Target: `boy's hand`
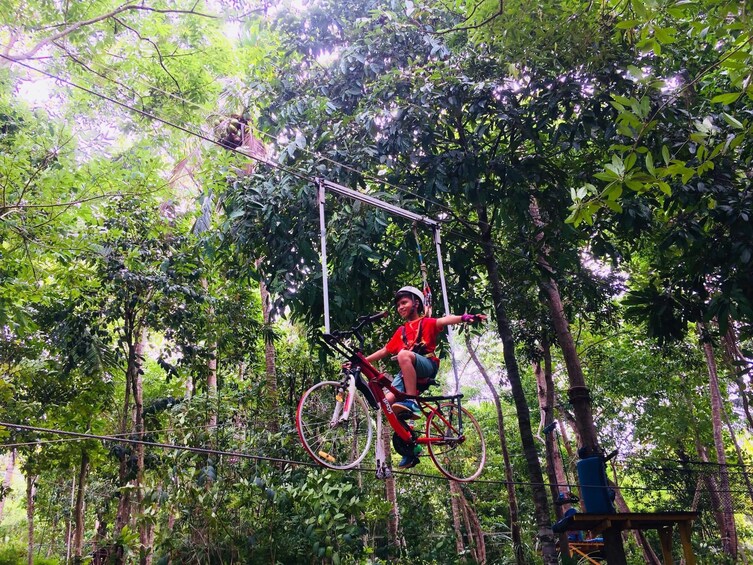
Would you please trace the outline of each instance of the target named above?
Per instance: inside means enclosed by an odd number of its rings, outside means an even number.
[[[482,322],[487,320],[487,316],[484,314],[472,314],[466,313],[460,316],[463,323],[471,323]]]

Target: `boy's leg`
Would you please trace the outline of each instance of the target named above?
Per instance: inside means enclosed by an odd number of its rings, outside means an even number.
[[[397,390],[404,393],[405,392],[405,388],[401,372],[398,372],[393,378],[392,382],[392,386]],[[395,401],[395,395],[391,392],[386,392],[385,397],[389,404],[393,404]]]
[[[401,350],[397,355],[397,360],[402,374],[406,395],[415,396],[417,395],[416,381],[416,370],[415,366],[416,360],[416,354],[408,350]]]
[[[426,357],[419,355],[407,350],[403,350],[398,354],[397,359],[400,365],[402,378],[400,383],[404,383],[404,389],[398,389],[409,395],[414,396],[418,395],[417,384],[418,378],[427,379],[435,378],[438,368],[437,364]]]
[[[412,377],[414,395],[418,394],[417,385],[417,379],[426,379],[435,377],[437,372],[438,367],[434,362],[423,356],[408,351],[411,359],[410,368],[405,367],[401,364],[402,373],[401,384],[405,383],[406,394],[411,394],[408,390],[408,381],[406,377],[406,370]],[[407,399],[394,404],[395,412],[405,416],[406,410],[410,419],[417,419],[421,417],[421,410],[417,403],[411,399]],[[420,461],[419,457],[415,454],[409,454],[402,457],[398,465],[399,468],[406,469],[416,466]]]
[[[413,396],[417,396],[418,392],[417,387],[417,378],[432,378],[436,375],[437,365],[427,358],[409,351],[405,350],[398,353],[398,363],[400,364],[403,380],[405,384],[405,394]],[[398,412],[407,411],[411,412],[414,419],[421,417],[421,410],[415,400],[407,399],[396,403],[393,406]]]

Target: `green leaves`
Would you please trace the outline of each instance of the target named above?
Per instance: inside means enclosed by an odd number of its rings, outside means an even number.
[[[683,305],[677,298],[669,293],[663,292],[654,283],[637,290],[633,290],[621,301],[625,307],[625,315],[630,319],[645,323],[650,337],[656,339],[659,344],[675,340],[682,340],[686,335],[688,324],[688,320],[685,316]]]
[[[740,97],[742,93],[726,93],[717,95],[711,98],[711,103],[714,104],[718,103],[720,104],[729,105],[735,103]]]

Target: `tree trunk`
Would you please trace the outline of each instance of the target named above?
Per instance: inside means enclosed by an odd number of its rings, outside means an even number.
[[[563,421],[564,420],[572,423],[572,418],[570,418],[566,409],[560,405],[559,407],[561,418],[558,422],[559,433],[562,439],[562,443],[564,444],[568,459],[571,461],[574,459],[575,455],[570,442],[568,433]],[[572,471],[572,466],[568,464],[568,466]]]
[[[144,429],[143,422],[143,389],[142,384],[143,366],[143,351],[145,346],[146,332],[136,327],[134,320],[136,315],[132,312],[127,312],[125,328],[127,355],[126,378],[126,390],[124,402],[124,413],[120,432],[124,434],[128,431],[128,421],[127,416],[130,411],[131,432],[137,437],[142,438]],[[130,489],[120,492],[114,530],[113,534],[118,535],[126,525],[132,521],[132,505]],[[143,478],[144,460],[144,445],[136,445],[133,449],[135,450],[137,463],[136,478],[132,483],[136,486],[135,492],[140,512],[143,493],[141,487]],[[128,451],[124,448],[120,454],[119,477],[119,483],[122,487],[126,485],[129,472],[128,465],[129,458]],[[123,563],[122,548],[115,546],[113,558],[117,564]],[[133,405],[129,408],[129,392],[133,399]]]
[[[399,509],[396,491],[395,478],[391,471],[391,426],[383,426],[381,437],[377,440],[383,442],[383,448],[385,456],[384,465],[390,470],[385,481],[385,492],[387,501],[390,503],[391,509],[387,519],[387,524],[388,544],[390,548],[396,548],[398,556],[406,544],[400,535],[399,518]]]
[[[749,372],[751,368],[748,361],[740,350],[736,333],[730,322],[726,333],[722,335],[723,357],[728,368],[738,388],[739,395],[741,400],[749,431],[753,431],[753,414],[751,414],[749,392],[745,379],[745,374]]]
[[[129,343],[127,365],[125,373],[126,378],[123,405],[123,412],[118,432],[122,435],[127,435],[129,428],[129,420],[128,415],[131,410],[130,406],[131,382],[133,371],[131,366],[134,362],[133,348]],[[130,515],[130,492],[120,492],[114,525],[114,533],[117,535],[128,522]],[[121,445],[118,457],[119,458],[118,483],[121,488],[127,485],[128,467],[128,451],[125,446]]]
[[[184,399],[189,400],[194,397],[195,388],[192,374],[187,375],[184,387]]]
[[[247,427],[246,422],[246,415],[244,410],[235,410],[232,417],[233,425],[233,438],[237,445],[242,445],[246,438],[246,431]],[[238,368],[237,379],[239,383],[243,382],[245,377],[246,365],[246,361],[240,361],[238,364]],[[231,456],[226,459],[231,464],[235,464],[238,462],[239,458],[235,456]]]
[[[145,565],[152,565],[154,555],[153,548],[155,536],[155,530],[154,525],[150,523],[147,525],[146,534],[146,542],[147,552],[145,560]]]
[[[726,409],[723,409],[722,414],[723,419],[731,438],[737,457],[738,464],[740,465],[740,472],[745,482],[748,493],[748,497],[753,501],[753,486],[751,483],[747,465],[744,458],[741,447],[738,441],[736,433],[732,425],[728,415]]]
[[[100,542],[107,538],[107,523],[106,519],[107,513],[106,508],[98,508],[96,512],[95,526],[94,528],[95,532],[92,544],[92,553],[96,555],[100,554]],[[101,552],[108,551],[104,547]]]
[[[207,399],[208,407],[207,430],[209,438],[215,437],[217,430],[218,415],[216,408],[216,403],[218,390],[217,385],[217,361],[218,349],[216,339],[212,336],[208,336],[210,356],[207,362]],[[214,308],[210,303],[207,314],[208,321],[207,326],[211,328],[214,324],[215,313]],[[200,283],[206,293],[208,290],[208,282],[206,278],[202,278]]]
[[[17,451],[14,447],[8,457],[3,482],[3,491],[7,493],[10,487],[13,476],[14,473],[17,455]],[[0,522],[2,522],[3,513],[5,500],[6,500],[7,496],[0,498]]]
[[[75,517],[74,514],[75,497],[76,493],[77,477],[74,476],[72,480],[70,497],[69,510],[68,516],[66,520],[65,540],[66,554],[65,562],[68,563],[70,559],[74,525],[73,521]]]
[[[724,410],[712,344],[709,339],[707,329],[699,322],[698,327],[701,337],[702,346],[706,359],[709,376],[709,384],[712,414],[712,425],[714,441],[717,455],[717,461],[720,466],[719,484],[721,503],[721,508],[724,527],[721,532],[722,538],[722,551],[736,560],[737,556],[737,537],[731,501],[729,475],[726,457],[722,426],[723,419],[722,414]]]
[[[278,410],[278,390],[276,370],[276,353],[275,344],[272,335],[270,294],[263,280],[260,280],[260,292],[263,320],[265,328],[264,334],[265,348],[265,372],[267,393],[270,406],[268,421],[268,429],[273,432],[279,431]],[[257,263],[257,269],[261,261],[260,259]]]
[[[558,342],[564,358],[570,385],[569,394],[569,399],[572,405],[579,437],[583,443],[580,447],[584,449],[583,457],[601,454],[596,429],[594,424],[589,390],[586,384],[579,358],[566,316],[557,283],[552,276],[544,275],[539,284],[544,294],[546,303],[549,309]],[[545,226],[541,218],[536,199],[531,197],[529,211],[535,226],[539,230]],[[551,274],[553,270],[547,260],[546,246],[544,246],[538,258],[539,265],[547,272]],[[543,233],[539,232],[536,238],[540,243],[543,239]]]
[[[146,430],[143,415],[143,374],[144,352],[147,341],[147,331],[144,327],[139,333],[139,339],[134,348],[134,370],[131,381],[133,389],[133,430],[137,438],[142,439]],[[144,492],[144,468],[145,446],[136,443],[135,447],[137,467],[136,472],[136,477],[134,482],[138,516],[143,515],[144,509],[143,496]],[[139,539],[142,551],[140,561],[141,565],[145,565],[145,556],[148,552],[147,541],[147,526],[145,522],[139,525]],[[131,521],[135,522],[137,516],[131,515]]]
[[[507,444],[503,412],[499,395],[494,384],[485,368],[481,363],[472,346],[470,336],[466,333],[466,346],[470,356],[486,383],[492,396],[497,416],[497,424],[504,467],[510,517],[511,535],[517,565],[526,565],[523,547],[518,506],[511,461]]]
[[[170,538],[172,537],[172,533],[174,529],[175,520],[174,511],[171,510],[168,516],[167,530]],[[172,565],[172,556],[173,552],[171,550],[167,558],[167,565]]]
[[[467,539],[467,547],[470,547],[471,555],[473,562],[479,565],[486,565],[486,554],[485,541],[479,520],[476,512],[465,495],[460,484],[458,484],[457,488],[459,492],[459,501],[463,517]]]
[[[549,344],[545,339],[542,343],[542,353],[544,360],[543,368],[540,362],[534,363],[534,373],[537,383],[539,405],[541,412],[541,420],[543,428],[556,424],[554,416],[555,400],[555,393],[552,370]],[[561,454],[557,446],[554,428],[544,435],[544,441],[546,453],[547,473],[550,483],[550,489],[554,500],[558,500],[560,493],[566,494],[571,488],[568,482]],[[557,505],[556,511],[557,519],[561,518],[567,505]]]
[[[36,489],[36,475],[29,472],[26,477],[27,518],[27,532],[28,536],[27,555],[27,561],[28,565],[33,565],[34,555],[34,523],[35,503],[34,501]]]
[[[555,540],[551,527],[548,498],[530,421],[530,413],[515,354],[515,343],[505,307],[503,289],[499,273],[498,263],[494,254],[494,244],[492,236],[492,229],[485,206],[481,205],[477,207],[482,242],[483,260],[488,274],[491,293],[493,300],[498,333],[503,344],[503,355],[515,405],[522,445],[533,496],[535,520],[538,530],[537,534],[544,564],[558,564],[558,557],[555,545]]]
[[[739,395],[741,399],[744,413],[749,432],[753,432],[753,414],[751,414],[750,406],[750,402],[748,397],[749,393],[747,385],[743,377],[736,377],[735,382],[737,386]]]
[[[555,431],[550,425],[555,424],[554,417],[554,406],[555,398],[548,343],[542,346],[545,358],[545,369],[540,362],[534,362],[533,367],[534,373],[537,383],[538,397],[541,414],[541,425],[546,431],[543,440],[545,447],[546,471],[550,486],[550,491],[555,504],[555,515],[557,520],[563,519],[565,511],[569,508],[569,504],[560,504],[560,495],[569,496],[570,490],[564,469],[564,464],[556,444]],[[559,541],[560,554],[569,556],[569,542],[567,532],[563,532],[558,535]]]
[[[722,509],[722,503],[719,491],[719,486],[715,478],[712,474],[705,472],[700,473],[711,503],[711,509],[715,519],[720,534],[724,531],[725,525],[724,515]],[[702,445],[698,436],[697,430],[695,430],[695,442],[696,452],[701,462],[706,463],[710,462],[706,448]]]
[[[465,545],[462,532],[461,520],[460,499],[462,495],[459,484],[455,481],[449,481],[450,497],[450,505],[456,548],[456,552],[459,557],[465,555]]]
[[[207,429],[209,438],[215,438],[217,434],[218,417],[217,408],[218,389],[217,370],[217,357],[218,351],[216,342],[212,342],[210,346],[210,356],[207,362],[207,394],[208,410]],[[214,440],[210,439],[210,443],[215,444]]]
[[[75,529],[73,544],[73,553],[76,560],[80,560],[82,553],[85,528],[85,498],[86,480],[88,472],[89,462],[88,454],[86,450],[82,450],[81,455],[81,459],[78,477],[78,489],[76,494],[76,498],[74,511]]]

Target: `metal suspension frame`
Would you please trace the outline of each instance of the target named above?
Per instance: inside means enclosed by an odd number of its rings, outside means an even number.
[[[324,310],[324,324],[326,333],[330,333],[330,322],[328,276],[326,242],[326,225],[325,206],[326,192],[329,191],[386,211],[390,214],[410,220],[415,223],[423,225],[431,229],[437,256],[437,261],[445,315],[450,315],[450,312],[441,247],[440,222],[427,216],[421,215],[336,183],[323,179],[317,178],[319,209],[321,249],[321,258]],[[447,326],[450,355],[456,386],[456,394],[459,380],[457,364],[453,347],[454,333],[451,326]]]

